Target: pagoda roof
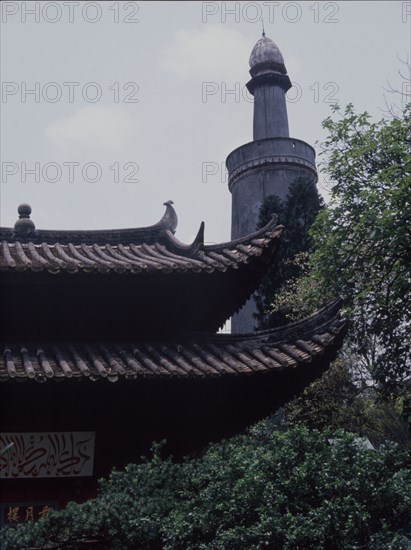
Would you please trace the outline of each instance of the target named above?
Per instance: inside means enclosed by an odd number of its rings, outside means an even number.
[[[250,376],[300,367],[306,369],[310,363],[317,364],[323,358],[324,364],[328,364],[339,348],[346,330],[346,322],[341,320],[338,315],[342,301],[336,300],[310,317],[283,327],[246,335],[232,335],[182,332],[173,334],[166,338],[137,338],[125,341],[95,341],[2,343],[0,359],[0,381],[35,381],[39,382],[68,380],[87,381],[105,380],[112,381],[149,378],[204,378]]]
[[[132,229],[68,231],[64,230],[37,230],[33,227],[29,232],[20,231],[16,222],[16,228],[0,228],[1,253],[0,258],[0,271],[27,271],[57,273],[144,273],[200,272],[227,271],[249,263],[275,248],[282,231],[282,226],[277,225],[275,217],[262,229],[246,237],[224,243],[209,245],[204,244],[204,223],[202,223],[195,239],[191,244],[183,244],[174,235],[177,224],[177,216],[171,201],[167,201],[165,214],[159,222],[149,227]]]
[[[31,207],[25,204],[19,206],[20,217],[13,228],[0,228],[0,279],[2,310],[0,317],[0,331],[5,337],[17,335],[24,340],[28,336],[39,339],[45,335],[53,341],[64,337],[69,329],[70,339],[82,338],[83,333],[94,339],[117,338],[132,338],[135,333],[167,334],[171,325],[176,330],[217,331],[231,315],[240,309],[258,287],[273,260],[278,247],[283,227],[277,224],[275,215],[265,227],[243,238],[218,244],[204,244],[204,223],[201,223],[197,236],[191,244],[183,244],[173,235],[177,225],[177,216],[171,201],[167,201],[164,217],[155,225],[144,228],[94,231],[65,231],[37,230],[30,217]]]

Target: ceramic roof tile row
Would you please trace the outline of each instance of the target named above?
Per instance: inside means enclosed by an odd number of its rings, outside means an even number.
[[[159,271],[166,272],[178,271],[211,272],[216,270],[225,271],[229,268],[237,268],[239,264],[249,263],[251,257],[261,256],[264,248],[269,247],[272,242],[279,234],[279,230],[266,233],[265,238],[261,239],[253,239],[246,245],[234,245],[231,249],[227,248],[217,252],[207,250],[207,246],[189,256],[179,255],[171,252],[159,244],[144,245],[88,245],[84,244],[76,246],[70,243],[66,245],[43,243],[39,245],[32,243],[9,242],[1,242],[0,270],[31,271],[48,271],[52,273],[56,273],[64,271],[74,273],[81,271],[86,272],[130,272],[134,273]]]
[[[247,238],[218,245],[200,245],[187,249],[180,247],[178,241],[168,233],[162,243],[145,244],[121,243],[115,245],[103,244],[44,243],[2,241],[0,249],[0,270],[7,271],[42,271],[46,270],[52,273],[66,272],[75,273],[80,271],[89,272],[130,272],[135,273],[160,271],[169,273],[175,271],[211,272],[216,270],[225,271],[229,268],[236,268],[239,264],[248,263],[250,259],[261,255],[265,249],[271,247],[281,234],[282,226],[271,225]]]
[[[130,234],[126,229],[123,233],[123,242],[120,242],[120,231],[117,232],[116,243],[110,244],[108,235],[94,232],[95,242],[93,243],[90,236],[85,240],[89,242],[67,242],[67,232],[54,232],[53,237],[58,240],[51,242],[39,242],[39,233],[36,239],[14,237],[6,231],[0,235],[3,239],[0,244],[0,271],[47,271],[51,273],[106,272],[130,273],[151,272],[203,272],[224,271],[228,269],[236,269],[239,265],[248,263],[253,259],[262,255],[265,250],[274,250],[282,231],[282,226],[277,226],[274,218],[266,227],[247,237],[230,242],[214,245],[204,245],[204,228],[203,223],[194,242],[190,245],[184,245],[175,238],[173,232],[167,228],[158,231],[157,241],[148,243],[136,238],[134,243],[127,240]]]
[[[15,380],[19,381],[34,380],[41,382],[49,380],[94,380],[104,379],[114,382],[120,379],[210,377],[249,375],[296,367],[311,362],[314,357],[323,354],[339,345],[345,330],[345,323],[337,318],[336,310],[341,306],[335,303],[314,316],[284,328],[243,336],[211,335],[183,335],[178,338],[137,342],[101,342],[9,344],[2,344],[0,360],[0,381]],[[295,330],[300,334],[301,338],[294,338]]]
[[[0,271],[46,271],[53,273],[103,272],[134,273],[160,271],[164,273],[192,271],[201,272],[225,271],[230,268],[237,268],[239,264],[244,264],[261,255],[265,249],[273,249],[281,234],[282,226],[277,226],[275,218],[264,228],[244,238],[215,245],[204,245],[204,224],[201,224],[200,229],[193,243],[187,245],[180,242],[174,235],[177,224],[177,215],[172,205],[172,200],[165,203],[166,211],[162,219],[157,224],[145,228],[93,231],[38,230],[33,227],[28,233],[9,228],[0,228]]]

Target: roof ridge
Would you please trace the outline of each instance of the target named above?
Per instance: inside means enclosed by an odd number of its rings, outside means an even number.
[[[233,342],[238,341],[249,341],[265,339],[271,343],[275,341],[281,342],[293,333],[301,330],[301,328],[306,328],[306,331],[300,334],[307,335],[319,330],[320,329],[329,328],[336,324],[346,325],[346,321],[340,319],[339,314],[343,304],[343,300],[339,297],[327,304],[323,307],[312,314],[292,323],[269,329],[247,333],[215,334],[211,335],[204,332],[192,332],[188,331],[183,333],[185,337],[189,336],[210,341],[229,341]]]
[[[317,367],[324,369],[335,356],[345,333],[347,322],[340,322],[335,330],[328,330],[322,325],[310,335],[303,332],[295,334],[287,341],[259,338],[250,339],[237,334],[235,339],[213,335],[205,339],[200,337],[189,339],[179,339],[177,333],[173,338],[131,339],[111,341],[97,340],[9,342],[0,345],[0,382],[14,379],[18,381],[31,380],[42,383],[48,379],[57,381],[70,379],[95,381],[102,378],[114,383],[121,378],[128,380],[147,378],[238,376],[272,372],[290,368],[294,371],[297,366],[316,363],[316,368],[308,370],[314,378],[318,374]]]
[[[258,238],[265,237],[268,233],[272,237],[276,232],[280,237],[285,226],[277,224],[278,218],[277,214],[273,214],[269,222],[263,227],[251,233],[233,240],[215,244],[209,245],[204,245],[204,249],[208,251],[220,250],[221,248],[225,248],[232,245],[236,246],[244,243],[249,244],[253,240]]]
[[[130,241],[137,240],[147,242],[152,242],[165,234],[166,230],[175,233],[178,223],[178,218],[175,210],[172,205],[175,204],[170,200],[163,203],[167,208],[161,219],[155,224],[148,226],[134,228],[71,230],[36,229],[26,235],[19,234],[14,228],[0,227],[0,241],[15,241],[40,243],[45,242],[49,244],[53,244],[57,242],[64,244],[70,242],[74,244],[84,243],[87,244],[116,244],[123,241],[126,236]]]

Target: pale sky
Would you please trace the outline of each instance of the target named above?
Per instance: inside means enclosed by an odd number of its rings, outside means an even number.
[[[173,199],[179,220],[176,236],[185,243],[193,239],[202,220],[206,221],[206,242],[218,242],[230,239],[231,203],[224,166],[225,158],[235,148],[252,140],[252,99],[243,87],[250,78],[248,59],[255,42],[261,37],[261,16],[268,36],[273,39],[283,54],[293,88],[287,93],[290,135],[314,145],[326,137],[320,123],[331,113],[330,105],[336,101],[343,106],[352,101],[358,111],[366,110],[378,120],[384,115],[384,89],[388,82],[403,93],[392,100],[410,100],[410,86],[397,75],[410,50],[411,2],[108,2],[1,2],[1,32],[2,117],[1,122],[1,226],[14,226],[18,203],[27,202],[32,206],[32,218],[38,229],[90,229],[145,226],[158,222],[164,211],[163,202]]]

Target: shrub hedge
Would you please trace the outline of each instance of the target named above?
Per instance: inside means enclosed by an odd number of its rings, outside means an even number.
[[[109,478],[100,482],[99,497],[82,504],[70,503],[64,510],[52,512],[44,520],[2,530],[0,541],[3,549],[63,548],[76,549],[91,547],[86,541],[100,541],[95,548],[126,549],[206,549],[345,550],[411,550],[411,472],[409,455],[394,443],[384,444],[376,450],[366,450],[359,447],[353,434],[330,430],[318,431],[299,426],[283,431],[274,430],[269,421],[262,421],[246,434],[217,444],[212,444],[202,457],[176,464],[170,459],[161,459],[161,445],[155,445],[152,457],[137,465],[131,464],[123,471],[113,471]]]

